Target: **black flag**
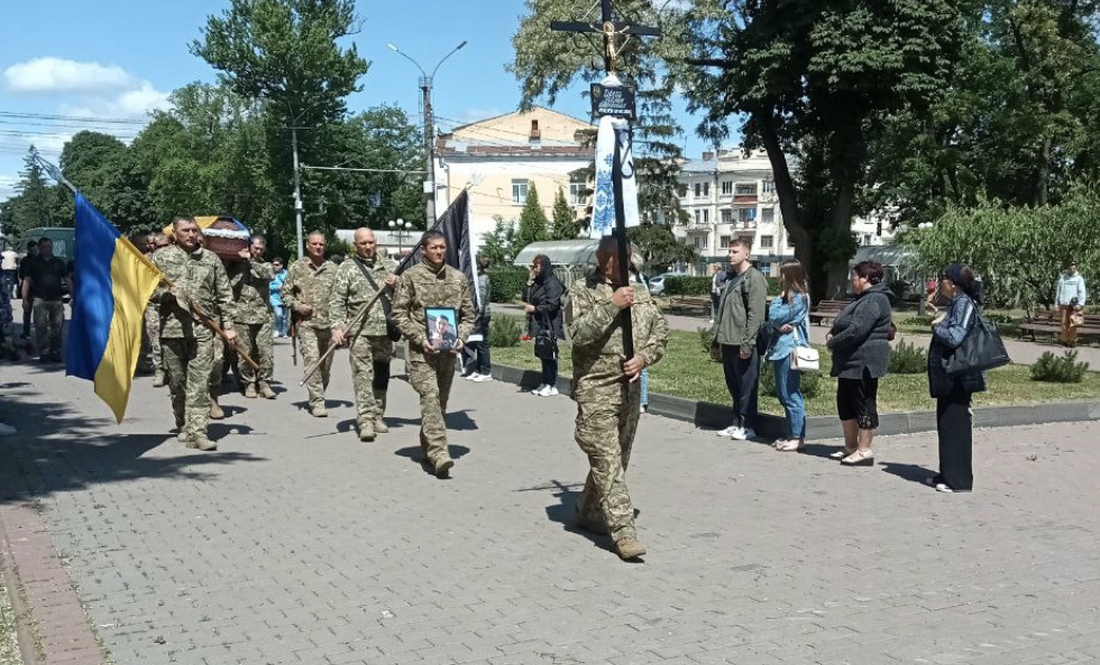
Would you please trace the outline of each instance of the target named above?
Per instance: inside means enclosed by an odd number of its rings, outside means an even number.
[[[468,192],[462,191],[438,219],[431,229],[443,234],[446,244],[446,264],[461,271],[471,283],[476,293],[476,280],[469,235]],[[421,245],[418,243],[415,249],[401,261],[395,273],[399,275],[423,260]],[[475,300],[488,295],[477,294]]]

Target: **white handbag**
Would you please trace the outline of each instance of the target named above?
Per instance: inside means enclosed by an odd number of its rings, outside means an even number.
[[[820,355],[818,350],[809,345],[805,346],[800,345],[800,339],[797,328],[794,329],[794,337],[796,345],[792,353],[792,357],[791,366],[798,371],[803,372],[820,371]]]

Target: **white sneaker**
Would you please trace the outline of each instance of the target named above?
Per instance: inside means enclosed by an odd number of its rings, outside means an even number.
[[[734,436],[734,433],[741,429],[736,426],[732,425],[716,433],[719,436],[730,437]]]
[[[17,434],[17,429],[5,423],[0,422],[0,436],[9,436]]]
[[[750,428],[739,428],[729,435],[732,438],[736,440],[749,440],[755,438],[756,434],[754,430]]]
[[[544,389],[548,388],[547,384],[540,384],[537,388],[532,390],[530,394],[541,396]]]
[[[476,374],[472,379],[473,381],[478,382],[490,382],[494,380],[491,374]]]
[[[560,391],[554,386],[548,386],[544,396],[558,396]]]
[[[475,381],[477,380],[478,374],[475,372],[470,372],[472,373],[465,374],[460,377],[467,380]]]

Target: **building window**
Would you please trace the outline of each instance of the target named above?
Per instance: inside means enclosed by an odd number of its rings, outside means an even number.
[[[704,235],[702,236],[696,236],[694,239],[694,247],[697,249],[707,249],[709,244],[709,236]]]
[[[700,183],[695,183],[694,186],[694,194],[697,198],[702,196],[702,184]]]
[[[702,212],[702,222],[705,224],[709,223],[709,209],[703,209]]]
[[[733,190],[733,181],[721,181],[721,194],[724,196],[728,196],[732,194]]]
[[[775,185],[774,181],[764,180],[762,184],[762,189],[764,193],[771,193],[775,192]]]
[[[697,224],[701,224],[701,213],[702,211],[698,209],[694,211],[695,223]]]
[[[722,223],[729,224],[727,223],[732,223],[732,210],[728,209],[722,209],[721,212],[721,219]]]
[[[582,181],[571,181],[569,187],[569,201],[571,206],[584,206],[587,202],[587,183]]]
[[[770,249],[774,247],[774,235],[760,235],[760,247],[763,249]]]
[[[756,217],[756,208],[740,208],[737,210],[738,222],[747,224],[755,221]]]
[[[774,223],[775,219],[775,212],[774,207],[766,207],[761,209],[761,222],[766,224],[770,223]]]
[[[738,183],[735,187],[735,196],[756,196],[757,192],[757,188],[756,183]]]
[[[871,234],[864,234],[863,239],[863,245],[866,246],[870,246],[872,243],[872,238]]]
[[[725,249],[729,248],[732,237],[727,235],[720,236],[720,248]]]
[[[514,179],[512,182],[512,204],[521,206],[525,204],[528,192],[529,181],[525,179],[521,180]]]

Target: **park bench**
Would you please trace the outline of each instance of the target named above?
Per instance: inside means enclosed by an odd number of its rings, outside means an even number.
[[[678,295],[671,298],[669,304],[669,310],[674,314],[681,314],[694,313],[709,316],[711,312],[711,299],[707,296],[698,296]]]
[[[1045,334],[1053,337],[1058,335],[1061,330],[1060,313],[1055,312],[1045,314],[1033,317],[1018,325],[1017,329],[1021,338],[1025,335],[1029,336],[1032,341],[1036,341],[1036,334]],[[1100,335],[1100,315],[1084,315],[1084,325],[1077,327],[1077,336]]]
[[[830,325],[837,315],[847,307],[852,302],[848,300],[822,300],[817,303],[809,314],[810,323],[821,325]]]

